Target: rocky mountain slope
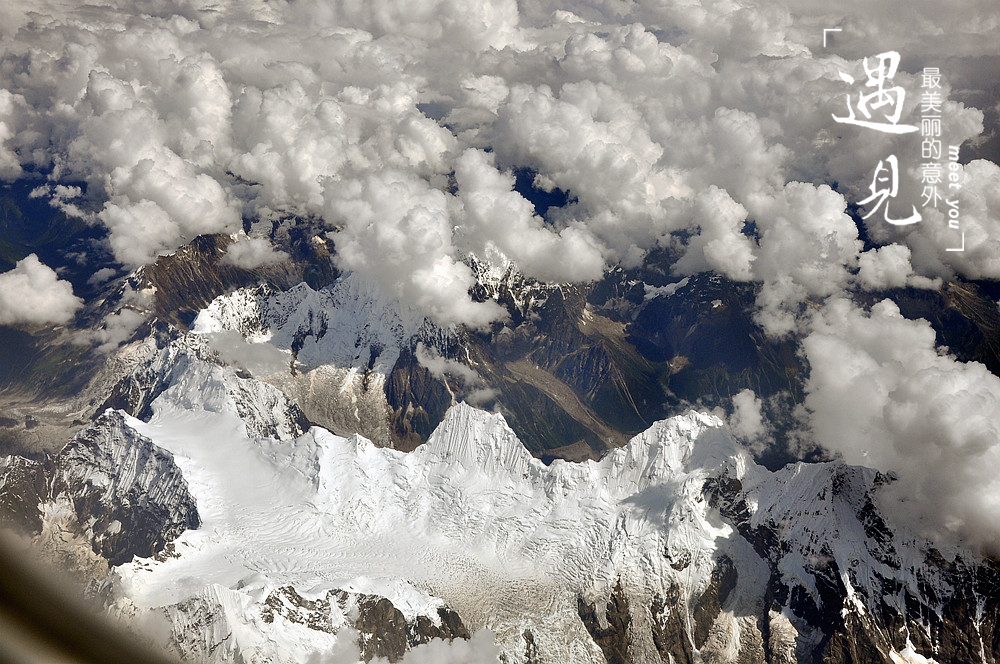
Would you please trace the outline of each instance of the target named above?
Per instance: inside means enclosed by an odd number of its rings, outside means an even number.
[[[461,638],[490,629],[506,662],[806,662],[995,661],[999,569],[970,550],[936,548],[895,517],[883,490],[892,480],[873,471],[840,463],[794,464],[774,473],[756,464],[714,416],[693,412],[658,422],[599,461],[542,463],[522,444],[503,416],[460,404],[451,407],[425,444],[408,453],[374,445],[362,436],[339,437],[315,426],[304,431],[297,409],[275,388],[220,362],[200,332],[148,352],[129,377],[135,417],[110,409],[59,453],[41,463],[10,456],[3,462],[2,503],[41,543],[59,531],[66,551],[76,542],[113,567],[103,591],[115,613],[137,621],[166,617],[171,648],[188,657],[216,662],[298,662],[358,640],[358,657],[399,659],[406,650],[434,637]]]
[[[508,263],[471,260],[480,278],[475,296],[503,303],[510,317],[490,329],[440,328],[351,274],[305,272],[298,259],[257,273],[218,267],[225,239],[205,239],[110,286],[82,315],[93,327],[68,341],[48,332],[10,331],[27,373],[63,383],[59,408],[33,400],[31,381],[4,373],[4,413],[0,433],[0,522],[33,538],[39,552],[83,576],[112,612],[136,624],[158,623],[168,647],[196,662],[302,662],[313,656],[399,659],[437,638],[498,647],[503,662],[996,662],[1000,567],[972,550],[932,543],[896,508],[890,476],[837,462],[762,465],[728,433],[716,407],[747,386],[761,396],[775,425],[801,398],[803,365],[793,343],[763,337],[748,313],[753,288],[706,274],[679,280],[665,275],[653,256],[645,266],[578,288],[525,281]],[[997,363],[990,337],[1000,324],[985,286],[957,283],[937,293],[897,291],[901,309],[927,317],[961,359]],[[136,311],[137,323],[116,337],[110,330],[123,311]],[[25,439],[45,431],[47,453],[25,451]]]

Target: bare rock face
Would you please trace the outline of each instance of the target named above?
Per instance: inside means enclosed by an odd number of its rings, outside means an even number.
[[[186,659],[199,662],[296,663],[332,647],[343,639],[357,641],[357,654],[365,663],[379,657],[392,663],[401,660],[409,649],[436,639],[469,639],[471,635],[458,614],[445,607],[438,607],[436,615],[407,616],[385,597],[336,589],[315,593],[301,593],[294,586],[285,585],[269,589],[260,603],[248,601],[242,589],[210,588],[200,595],[164,609],[165,616],[172,626],[168,646]],[[278,655],[268,644],[273,640],[282,641],[284,647]]]
[[[150,286],[155,287],[155,311],[159,318],[183,327],[190,323],[198,312],[216,297],[239,287],[255,285],[261,281],[279,284],[286,287],[305,281],[317,286],[328,283],[336,277],[328,246],[321,238],[314,240],[303,230],[294,233],[295,237],[274,238],[290,255],[290,260],[269,264],[253,269],[245,269],[229,264],[223,259],[234,237],[227,235],[207,235],[197,237],[188,245],[170,255],[161,257],[154,263],[141,271],[136,290]]]
[[[196,506],[183,477],[172,456],[127,426],[121,412],[108,411],[78,435],[56,456],[50,492],[53,499],[64,496],[71,502],[79,522],[89,533],[94,550],[114,565],[130,561],[133,556],[148,557],[156,554],[185,530],[198,527],[200,523]]]
[[[631,620],[629,614],[629,602],[619,582],[613,590],[605,608],[603,621],[597,611],[596,605],[586,603],[582,598],[578,598],[578,611],[581,619],[592,637],[604,654],[608,664],[628,664],[631,660]]]
[[[60,521],[59,529],[73,529],[96,553],[113,565],[129,561],[135,556],[151,556],[159,553],[184,530],[198,527],[200,522],[195,502],[172,456],[130,428],[121,412],[108,411],[80,433],[57,454],[42,463],[16,456],[0,458],[0,514],[4,524],[27,534],[43,533],[48,522]]]
[[[0,527],[7,528],[19,533],[37,533],[41,528],[41,514],[38,508],[47,494],[45,466],[39,462],[19,456],[0,457]]]
[[[760,615],[767,662],[821,662],[831,664],[887,664],[904,661],[900,653],[910,648],[940,663],[995,662],[1000,658],[996,627],[1000,612],[1000,566],[969,551],[947,559],[929,542],[912,535],[878,509],[878,489],[892,480],[874,471],[840,464],[803,464],[774,474],[773,481],[780,482],[780,492],[764,501],[760,493],[729,477],[712,478],[704,485],[707,498],[768,563],[771,571],[764,596],[767,615]]]
[[[657,651],[663,660],[687,664],[693,661],[693,650],[687,631],[683,608],[679,602],[680,592],[678,586],[672,586],[669,593],[664,597],[657,596],[652,601],[649,608],[652,619],[652,638]]]
[[[471,635],[458,614],[444,607],[438,607],[436,621],[429,616],[419,615],[413,620],[408,621],[402,612],[394,606],[388,598],[338,591],[337,596],[342,606],[356,608],[357,617],[353,625],[359,634],[359,645],[363,660],[368,661],[376,657],[382,657],[394,662],[400,660],[410,648],[428,642],[432,639],[469,639]]]

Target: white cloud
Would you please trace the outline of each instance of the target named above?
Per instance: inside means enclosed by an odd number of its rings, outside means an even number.
[[[17,128],[15,121],[16,113],[21,110],[17,107],[23,105],[23,98],[11,94],[8,90],[0,89],[0,178],[11,179],[21,176],[22,170],[18,156],[8,145],[9,141],[16,136]]]
[[[818,313],[811,332],[802,344],[810,369],[805,403],[817,442],[843,455],[846,461],[897,473],[899,480],[892,489],[903,501],[894,508],[910,510],[928,529],[949,532],[995,549],[1000,539],[1000,506],[994,498],[1000,491],[1000,481],[995,471],[1000,463],[1000,379],[977,362],[961,363],[935,346],[935,333],[927,321],[903,319],[893,301],[883,300],[866,313],[846,299],[833,299]]]
[[[202,333],[212,348],[217,352],[220,359],[227,364],[236,366],[247,371],[255,376],[265,376],[288,371],[291,365],[291,355],[266,342],[247,342],[239,332],[233,331]]]
[[[947,200],[941,202],[938,207],[924,210],[924,220],[918,224],[918,231],[906,239],[914,251],[914,264],[930,274],[948,276],[954,273],[973,279],[1000,279],[1000,167],[989,161],[977,160],[959,168],[957,173],[961,190],[942,190]],[[949,223],[952,219],[949,212],[953,207],[946,201],[952,201],[957,212],[957,228],[950,228]],[[965,251],[947,251],[947,249],[962,247],[962,232],[964,232]]]
[[[428,348],[421,343],[417,343],[414,354],[419,364],[425,368],[436,378],[443,378],[446,374],[459,379],[465,385],[474,385],[481,382],[481,378],[475,370],[460,362],[439,355],[432,349]]]
[[[767,430],[762,413],[762,402],[751,389],[745,389],[732,397],[733,413],[728,420],[730,428],[736,436],[748,440],[753,440],[759,438],[765,434]]]
[[[726,191],[711,185],[707,191],[698,194],[694,208],[695,222],[700,225],[700,231],[688,244],[685,254],[674,264],[674,270],[680,274],[692,274],[703,271],[712,270],[738,281],[747,281],[752,278],[755,246],[742,231],[747,215],[746,209],[731,198]]]
[[[95,209],[119,261],[143,264],[203,233],[238,232],[242,215],[271,219],[307,216],[325,220],[337,242],[339,267],[362,273],[444,323],[483,324],[502,315],[500,308],[472,302],[465,293],[473,278],[463,264],[463,253],[493,246],[515,261],[526,276],[560,280],[592,279],[607,264],[635,265],[654,246],[676,243],[676,231],[690,239],[677,271],[711,270],[763,284],[760,319],[774,334],[793,330],[804,298],[822,299],[851,283],[860,250],[847,228],[844,204],[864,197],[877,161],[896,152],[907,184],[896,203],[906,210],[917,196],[920,142],[840,126],[831,119],[847,91],[838,71],[861,75],[861,58],[898,39],[908,68],[928,54],[944,54],[943,33],[961,34],[963,55],[996,55],[988,2],[976,2],[952,12],[922,1],[937,23],[858,3],[834,7],[811,0],[795,0],[781,7],[748,2],[622,3],[601,0],[568,6],[544,0],[377,2],[220,2],[208,7],[164,5],[139,13],[130,3],[106,0],[78,7],[41,2],[3,11],[5,36],[0,73],[0,177],[14,178],[26,168],[51,171],[53,184],[86,181],[86,200],[59,198],[69,212]],[[900,230],[870,219],[866,229],[879,244],[908,246],[913,278],[997,275],[996,164],[968,164],[961,199],[968,251],[945,252],[951,238],[945,218],[931,214],[916,228]],[[540,220],[504,172],[513,167],[534,167],[541,181],[570,192],[576,201]],[[944,106],[943,141],[957,145],[981,132],[982,113],[952,98]],[[899,249],[865,259],[862,283],[898,282]],[[950,87],[947,65],[954,64],[955,85],[977,85],[980,64],[968,58],[943,62],[945,98],[969,94]],[[917,104],[918,77],[900,70],[896,81],[908,89],[908,118]],[[834,48],[820,49],[821,26],[844,25]],[[760,244],[741,233],[746,213],[761,231]],[[844,199],[823,187],[835,181]]]
[[[401,660],[402,664],[498,664],[500,660],[500,650],[496,645],[492,633],[487,630],[481,630],[473,634],[469,640],[457,639],[450,641],[439,639],[433,639],[427,643],[419,645],[407,652]]]
[[[74,295],[71,284],[59,279],[55,271],[40,262],[36,254],[31,254],[17,263],[13,270],[0,274],[0,325],[11,325],[26,324],[31,325],[64,324],[72,320],[76,311],[83,305],[82,300]]]
[[[328,216],[342,224],[342,230],[331,235],[335,242],[338,265],[368,275],[387,292],[429,314],[441,323],[481,326],[499,318],[504,312],[495,302],[474,302],[467,293],[475,281],[471,269],[455,257],[447,194],[430,186],[426,181],[402,171],[384,171],[362,178],[343,181],[327,190]]]
[[[912,273],[912,268],[910,264],[910,251],[907,246],[894,244],[862,253],[859,258],[859,278],[863,286],[868,289],[900,288],[906,285],[907,279]]]
[[[861,253],[858,262],[859,269],[858,278],[862,288],[869,290],[877,290],[902,287],[906,286],[936,290],[942,285],[941,278],[929,278],[914,274],[911,264],[911,251],[906,245],[892,244]]]
[[[795,330],[798,324],[797,307],[808,298],[825,298],[840,292],[849,282],[862,244],[857,238],[857,229],[853,221],[846,213],[846,200],[828,186],[791,182],[775,195],[755,195],[749,208],[759,228],[760,246],[754,265],[754,276],[764,283],[758,298],[759,311],[758,320],[769,333],[780,335]]]
[[[531,204],[513,189],[514,177],[497,171],[491,158],[480,150],[468,150],[457,160],[455,175],[459,190],[459,210],[455,213],[461,222],[458,233],[478,255],[484,255],[488,244],[492,244],[526,273],[540,279],[552,281],[583,281],[600,279],[605,266],[601,243],[585,230],[570,226],[557,233],[543,226],[541,219],[535,215]]]
[[[136,331],[146,320],[146,316],[131,308],[123,308],[105,317],[103,324],[99,329],[79,332],[75,338],[77,343],[88,344],[94,344],[98,352],[107,353],[114,351]]]
[[[457,380],[457,385],[452,380],[449,389],[458,388],[462,399],[473,405],[482,405],[498,396],[495,390],[486,386],[485,380],[471,367],[456,360],[441,356],[433,349],[418,343],[415,348],[414,355],[419,365],[424,367],[435,377],[448,383],[448,376]]]
[[[96,286],[104,283],[116,275],[119,272],[113,268],[101,268],[92,274],[87,283]]]
[[[222,263],[236,266],[245,269],[254,269],[261,266],[286,260],[290,257],[286,252],[275,249],[267,239],[258,237],[248,237],[241,234],[236,241],[228,246],[225,254],[221,260]]]

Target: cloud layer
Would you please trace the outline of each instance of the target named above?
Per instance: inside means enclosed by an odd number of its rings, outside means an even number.
[[[170,1],[103,0],[74,7],[39,1],[0,9],[0,178],[48,177],[40,192],[62,209],[107,227],[114,256],[126,266],[141,265],[203,233],[239,233],[245,221],[321,220],[336,246],[335,260],[443,324],[486,325],[505,316],[503,308],[468,296],[475,279],[466,256],[506,256],[528,276],[557,281],[594,280],[610,265],[636,266],[656,246],[676,249],[678,277],[707,270],[760,285],[756,321],[771,335],[802,334],[809,366],[808,420],[820,442],[849,459],[899,473],[909,498],[945,530],[1000,540],[983,470],[994,464],[999,433],[981,413],[996,412],[997,380],[978,365],[959,363],[937,349],[927,323],[902,319],[889,302],[863,312],[844,297],[854,289],[935,288],[952,277],[1000,279],[1000,166],[981,158],[954,166],[958,184],[936,208],[922,207],[922,145],[918,135],[890,135],[834,121],[856,90],[841,75],[865,81],[864,58],[893,48],[903,57],[893,83],[907,91],[901,122],[919,122],[922,67],[940,67],[942,145],[984,145],[984,112],[999,101],[989,83],[1000,59],[999,28],[992,0],[972,0],[957,8],[935,2],[722,2],[443,0]],[[0,279],[0,322],[66,322],[80,303],[53,272],[30,257]],[[869,197],[876,165],[891,154],[899,161],[899,192],[889,203],[894,217],[921,206],[923,222],[899,227],[872,213],[858,229],[849,206]],[[515,185],[512,169],[529,169],[537,189],[568,192],[568,202],[540,216]],[[240,238],[225,260],[248,268],[281,258],[262,238]],[[737,423],[746,437],[759,433],[758,404],[748,392],[736,398]],[[136,322],[122,318],[106,330],[108,344]],[[960,229],[949,227],[948,205],[961,209]],[[424,357],[439,373],[458,370]],[[823,28],[840,27],[824,48]],[[965,232],[965,252],[948,251]]]
[[[502,252],[531,277],[559,281],[593,280],[609,264],[635,265],[655,245],[675,245],[684,253],[675,270],[682,274],[711,269],[736,279],[762,282],[760,322],[775,335],[791,330],[803,300],[824,297],[855,282],[860,245],[846,205],[865,198],[877,162],[892,151],[903,169],[898,210],[919,201],[920,142],[835,123],[849,91],[839,72],[862,78],[862,58],[894,46],[905,60],[894,82],[909,91],[904,119],[916,117],[920,66],[939,63],[943,72],[943,142],[958,145],[982,132],[983,113],[960,102],[970,91],[953,91],[945,64],[951,63],[963,85],[975,80],[976,58],[998,55],[990,3],[970,3],[955,13],[927,4],[935,23],[864,4],[837,9],[809,0],[762,7],[750,2],[650,3],[423,0],[403,6],[393,2],[153,2],[139,12],[132,3],[107,1],[58,11],[50,3],[4,11],[4,44],[0,70],[0,178],[42,169],[56,182],[87,184],[74,201],[61,194],[53,202],[108,226],[114,256],[127,265],[143,264],[202,233],[239,231],[242,218],[286,219],[297,215],[324,219],[336,244],[340,268],[362,272],[444,323],[484,324],[503,315],[497,306],[472,302],[467,293],[474,279],[463,257]],[[863,287],[897,283],[914,276],[1000,277],[997,165],[981,160],[963,166],[959,200],[968,251],[945,252],[957,238],[939,209],[915,227],[896,228],[870,218],[867,231],[881,244],[897,243],[910,251],[908,273],[899,248],[861,262]],[[513,184],[510,168],[533,168],[538,186],[571,192],[572,202],[541,219]],[[272,258],[264,247],[247,245],[231,257],[238,263]],[[962,57],[946,60],[940,33],[961,36]],[[822,48],[822,27],[843,26],[830,47]],[[758,234],[743,232],[749,218]]]
[[[846,461],[894,473],[901,480],[893,489],[905,508],[930,530],[957,534],[996,553],[1000,535],[1000,480],[996,472],[1000,459],[1000,379],[979,363],[961,363],[935,346],[935,332],[927,322],[904,319],[892,300],[883,300],[867,312],[845,299],[834,299],[818,313],[811,332],[802,345],[811,368],[805,402],[818,443],[841,454]]]

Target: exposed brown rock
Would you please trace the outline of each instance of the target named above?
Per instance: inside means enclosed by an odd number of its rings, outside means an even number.
[[[613,589],[605,608],[606,625],[602,626],[596,607],[596,603],[586,603],[582,597],[578,597],[578,613],[588,631],[605,656],[608,664],[627,664],[631,662],[630,650],[631,644],[629,602],[619,580]]]

